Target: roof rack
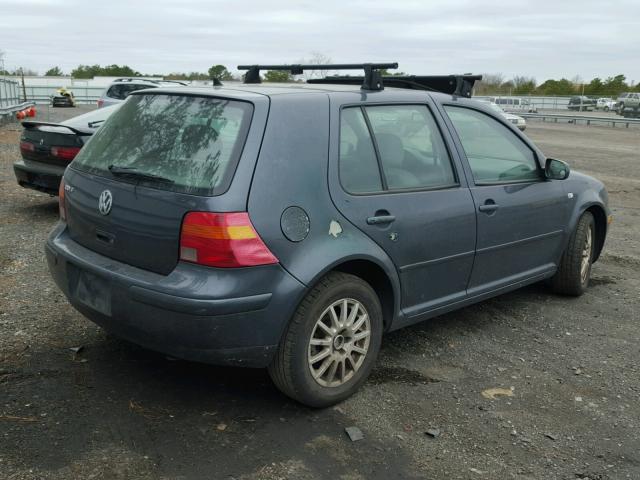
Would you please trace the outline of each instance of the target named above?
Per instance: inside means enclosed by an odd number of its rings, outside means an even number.
[[[361,88],[364,90],[384,90],[380,69],[398,69],[398,62],[393,63],[373,63],[351,64],[301,64],[279,65],[239,65],[237,70],[247,70],[244,79],[244,84],[250,84],[261,83],[260,70],[269,70],[288,71],[293,75],[297,75],[301,74],[306,70],[357,70],[364,69],[365,74],[364,77],[343,77],[346,78],[359,78],[358,83],[362,84]]]
[[[423,90],[427,90],[450,94],[457,96],[471,98],[474,83],[482,79],[482,75],[463,74],[461,75],[417,76],[418,75],[398,76],[385,76],[381,78],[387,86],[399,88]],[[348,84],[355,85],[363,81],[363,77],[337,76],[331,76],[321,79],[310,79],[306,83],[315,84]]]

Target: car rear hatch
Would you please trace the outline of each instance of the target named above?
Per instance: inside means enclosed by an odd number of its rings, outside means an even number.
[[[54,165],[65,166],[69,164],[80,150],[84,144],[84,139],[92,134],[74,129],[61,124],[53,124],[41,122],[23,122],[24,129],[20,141],[20,149],[22,157],[27,160],[36,161]]]
[[[181,223],[188,211],[232,212],[246,210],[247,194],[268,111],[268,97],[253,95],[210,96],[182,93],[158,91],[133,94],[90,140],[65,174],[65,200],[68,231],[73,240],[91,250],[125,263],[162,274],[169,274],[178,263]]]

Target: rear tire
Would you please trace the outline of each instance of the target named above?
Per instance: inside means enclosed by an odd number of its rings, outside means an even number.
[[[589,212],[585,212],[580,218],[576,227],[570,238],[566,249],[562,256],[558,269],[554,276],[549,281],[554,292],[565,295],[576,296],[582,295],[588,287],[595,246],[595,224],[593,215]]]
[[[334,272],[326,276],[306,296],[297,309],[283,336],[273,361],[268,370],[275,385],[286,395],[308,406],[315,407],[326,407],[342,401],[356,392],[369,376],[380,348],[383,326],[382,309],[377,295],[370,285],[358,277],[349,274]]]

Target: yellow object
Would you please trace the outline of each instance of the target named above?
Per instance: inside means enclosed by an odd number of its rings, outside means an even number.
[[[488,399],[492,400],[499,396],[504,396],[511,397],[514,395],[513,390],[513,386],[509,389],[503,388],[493,388],[487,389],[481,392],[482,396]]]

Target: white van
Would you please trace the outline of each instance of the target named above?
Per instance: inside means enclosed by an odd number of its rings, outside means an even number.
[[[490,101],[496,104],[501,107],[505,111],[517,111],[521,112],[524,111],[530,113],[537,113],[537,109],[532,105],[528,99],[524,98],[508,96],[499,96],[495,97],[489,97]]]

